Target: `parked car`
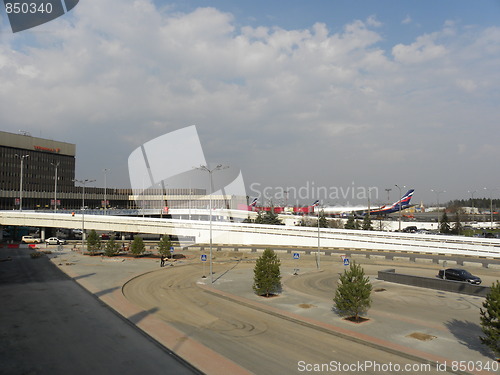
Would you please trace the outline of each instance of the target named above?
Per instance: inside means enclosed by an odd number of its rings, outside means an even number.
[[[33,236],[28,235],[26,236],[22,236],[21,242],[26,243],[32,243],[30,244],[36,243],[40,243],[40,239],[38,238],[33,237]]]
[[[443,279],[459,281],[467,282],[471,284],[479,285],[483,281],[478,277],[473,275],[469,272],[463,269],[448,268],[450,269],[439,270],[438,277]]]
[[[47,244],[54,245],[65,244],[66,242],[66,240],[57,238],[58,237],[51,237],[45,240],[46,245]]]

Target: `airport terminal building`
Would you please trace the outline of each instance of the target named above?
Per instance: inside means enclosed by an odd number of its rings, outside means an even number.
[[[0,131],[0,210],[54,210],[57,203],[57,211],[67,210],[72,211],[79,210],[82,206],[83,188],[75,185],[76,144],[74,144],[34,137],[25,132],[21,134],[17,134]],[[120,189],[114,188],[94,187],[87,185],[85,189],[85,206],[89,209],[104,209],[106,202],[106,209],[136,209],[140,206],[145,209],[162,210],[169,208],[209,208],[209,199],[205,189],[184,188],[168,189],[154,189],[144,192],[133,192],[130,188]],[[246,197],[236,197],[212,196],[212,206],[218,208],[235,207],[236,204],[246,203]]]

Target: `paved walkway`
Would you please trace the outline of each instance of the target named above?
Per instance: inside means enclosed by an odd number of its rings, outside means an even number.
[[[469,365],[468,372],[478,374],[491,374],[496,372],[481,371],[481,367],[495,366],[492,358],[479,341],[479,308],[482,302],[482,298],[398,285],[377,280],[373,277],[381,265],[369,264],[363,267],[371,277],[375,290],[386,290],[376,293],[373,306],[368,315],[369,321],[362,324],[349,323],[336,316],[332,311],[331,297],[326,291],[324,296],[307,293],[307,286],[321,288],[320,283],[333,279],[344,268],[340,265],[323,262],[324,271],[318,272],[311,268],[302,270],[300,276],[292,276],[294,264],[286,261],[282,270],[285,288],[281,297],[264,299],[255,295],[251,288],[252,268],[239,266],[234,262],[214,264],[216,280],[212,286],[207,279],[200,278],[199,283],[201,287],[224,298],[236,300],[251,307],[284,317],[355,340],[415,359],[420,359],[424,362],[447,364],[448,370],[453,369],[454,361],[474,361],[474,365]],[[88,257],[67,250],[51,260],[71,277],[107,304],[169,348],[181,347],[178,354],[196,367],[209,374],[225,373],[244,374],[246,370],[195,341],[191,340],[181,332],[155,317],[154,312],[145,312],[125,299],[121,291],[122,285],[131,278],[159,269],[159,261],[154,259],[114,258]],[[200,252],[187,252],[188,259],[176,261],[175,268],[191,262],[197,262]],[[302,278],[305,291],[298,291],[292,287]],[[494,273],[486,279],[491,281],[497,277]],[[330,272],[333,277],[326,277],[322,272]],[[435,274],[435,269],[421,272]],[[180,339],[184,345],[177,345]]]

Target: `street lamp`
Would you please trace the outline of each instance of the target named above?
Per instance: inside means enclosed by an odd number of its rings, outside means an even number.
[[[54,200],[54,213],[57,213],[57,187],[58,171],[58,167],[60,164],[60,162],[56,162],[58,163],[51,163],[51,165],[55,167],[55,175]]]
[[[82,254],[84,250],[85,232],[84,220],[85,202],[85,185],[88,183],[94,182],[97,180],[88,180],[90,179],[80,180],[75,179],[72,181],[82,183]]]
[[[210,216],[209,214],[210,220],[209,230],[210,242],[209,265],[209,269],[211,281],[213,283],[212,260],[212,204],[213,182],[213,178],[212,176],[213,172],[224,169],[229,168],[228,166],[223,166],[220,164],[215,167],[211,169],[205,165],[200,165],[200,167],[193,167],[196,169],[204,171],[209,173],[210,183],[209,207],[210,211]]]
[[[20,191],[19,196],[20,194],[19,205],[19,211],[22,211],[22,206],[23,186],[23,171],[24,159],[29,157],[29,155],[23,155],[21,156],[17,154],[15,154],[15,157],[20,158],[21,162],[20,167]]]
[[[398,205],[399,205],[399,232],[401,232],[401,228],[402,212],[401,213],[402,207],[402,203],[400,198]],[[402,194],[401,187],[396,184],[395,183],[395,188],[396,186],[399,190],[399,196],[402,197]],[[403,186],[404,189],[407,186]]]
[[[474,195],[477,191],[476,190],[472,191],[469,190],[468,192],[471,194],[471,198],[472,210],[471,212],[473,220],[471,221],[474,221]]]
[[[106,168],[104,170],[103,168],[104,176],[104,213],[106,216],[107,212],[107,173],[111,170]]]
[[[431,188],[431,192],[432,192],[436,193],[437,201],[437,218],[438,228],[438,232],[440,232],[440,219],[439,214],[440,210],[439,199],[439,194],[444,193],[446,193],[446,191],[439,191],[432,189]]]
[[[485,188],[483,189],[490,192],[490,229],[493,229],[493,216],[492,199],[492,193],[494,190],[498,190],[496,188],[492,189]]]
[[[321,204],[318,202],[317,208],[318,206],[318,212],[317,217],[318,215],[317,222],[318,236],[317,240],[318,240],[316,260],[317,265],[317,269],[320,269],[320,210]]]

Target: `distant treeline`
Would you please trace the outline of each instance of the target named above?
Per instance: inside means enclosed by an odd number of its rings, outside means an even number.
[[[454,200],[447,203],[447,207],[472,207],[483,209],[489,209],[490,207],[490,198],[474,198],[474,200],[470,199],[464,200]],[[500,205],[500,199],[493,199],[492,202],[493,208],[499,207]]]

